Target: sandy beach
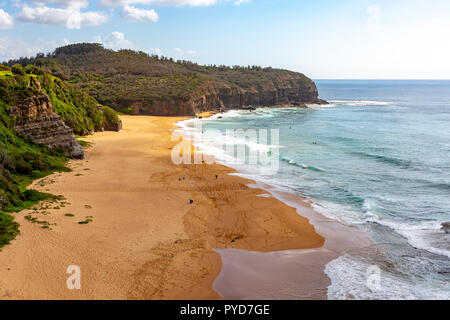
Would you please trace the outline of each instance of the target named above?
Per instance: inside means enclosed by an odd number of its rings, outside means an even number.
[[[84,139],[93,145],[87,149],[85,160],[70,161],[72,172],[58,173],[35,182],[30,188],[63,196],[58,202],[38,204],[35,209],[14,214],[20,225],[21,234],[0,252],[0,299],[219,299],[224,296],[213,289],[214,282],[219,275],[218,283],[214,287],[230,292],[229,297],[245,298],[249,295],[233,294],[233,288],[226,286],[223,280],[230,267],[223,271],[220,250],[250,251],[257,254],[303,249],[326,250],[327,259],[309,259],[306,253],[302,263],[318,260],[317,264],[310,263],[306,273],[309,279],[321,279],[315,286],[321,292],[313,298],[322,298],[329,280],[319,267],[333,258],[338,250],[324,248],[325,240],[307,219],[298,214],[302,207],[289,206],[274,197],[260,197],[269,193],[257,187],[249,187],[254,182],[229,174],[234,170],[220,165],[174,165],[169,157],[176,142],[171,141],[171,131],[181,118],[123,116],[123,131],[97,133]],[[67,290],[67,267],[75,264],[81,268],[81,290]],[[38,221],[48,221],[49,229],[30,222],[27,216],[36,217]]]

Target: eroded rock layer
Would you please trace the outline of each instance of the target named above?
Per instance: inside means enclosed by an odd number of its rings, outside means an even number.
[[[18,133],[23,135],[36,143],[45,145],[50,148],[60,148],[64,150],[69,157],[80,159],[84,157],[84,153],[82,148],[73,134],[73,130],[64,123],[59,115],[53,112],[53,108],[48,96],[44,94],[38,96],[34,96],[26,99],[14,106],[10,107],[9,114],[14,122],[14,128]]]

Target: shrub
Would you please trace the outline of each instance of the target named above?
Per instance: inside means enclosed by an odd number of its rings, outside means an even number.
[[[8,83],[5,79],[0,78],[0,87],[7,88],[8,88],[9,84]]]
[[[105,116],[105,119],[106,123],[116,124],[119,122],[119,118],[116,112],[111,108],[104,106],[103,107],[103,112]]]
[[[42,176],[42,172],[38,170],[33,170],[31,176],[34,178],[38,178]]]
[[[33,169],[30,163],[26,162],[23,157],[19,154],[17,156],[16,154],[14,158],[15,166],[14,171],[19,174],[28,175],[33,171]]]
[[[35,173],[43,171],[49,171],[52,167],[47,158],[40,154],[29,151],[24,152],[15,154],[13,159],[14,165],[14,172],[25,175],[30,175],[34,176]]]
[[[19,227],[18,223],[14,222],[12,216],[0,212],[0,248],[5,245],[11,243],[9,242],[15,238],[15,237],[19,232]]]
[[[24,75],[25,75],[25,73],[22,66],[20,64],[16,64],[12,66],[11,70],[13,74]]]
[[[40,68],[33,65],[29,65],[25,67],[24,71],[28,74],[40,75],[44,75],[44,71]]]
[[[5,150],[0,147],[0,169],[6,169],[10,171],[15,168],[12,160]]]

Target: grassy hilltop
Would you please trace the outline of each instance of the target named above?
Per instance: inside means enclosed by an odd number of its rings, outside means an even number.
[[[71,45],[59,48],[49,55],[38,54],[35,58],[24,58],[8,62],[10,66],[18,63],[24,66],[31,63],[67,81],[86,92],[103,104],[125,113],[133,113],[132,106],[138,102],[146,108],[144,113],[166,115],[183,114],[189,111],[180,107],[184,104],[196,101],[206,95],[215,95],[227,89],[230,95],[255,95],[287,88],[303,88],[316,90],[313,82],[302,74],[285,70],[252,66],[245,67],[203,66],[187,61],[177,61],[167,58],[129,50],[112,51],[104,48],[99,44],[84,43]]]

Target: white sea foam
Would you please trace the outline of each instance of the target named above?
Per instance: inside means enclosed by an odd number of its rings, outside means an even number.
[[[442,223],[445,221],[427,221],[417,222],[395,221],[389,218],[384,217],[375,213],[378,208],[376,202],[367,198],[363,205],[363,209],[364,213],[360,213],[356,211],[351,207],[327,201],[320,201],[320,203],[312,203],[314,209],[329,218],[337,220],[342,223],[352,225],[361,225],[367,223],[376,223],[388,227],[406,239],[410,245],[416,248],[428,251],[432,253],[448,257],[450,258],[450,235],[445,233],[442,229]]]
[[[392,102],[384,101],[361,100],[331,100],[330,99],[329,104],[307,104],[308,108],[313,109],[332,109],[338,106],[353,106],[357,107],[362,106],[381,106],[392,105]]]
[[[434,299],[449,299],[450,295],[449,288],[445,289],[445,284],[439,285],[429,283],[425,280],[420,282],[416,281],[411,281],[407,275],[395,274],[381,270],[380,279],[380,286],[379,290],[373,289],[369,289],[367,285],[367,272],[371,264],[356,257],[349,255],[344,255],[328,263],[325,269],[325,272],[331,280],[332,284],[328,288],[328,298],[332,300],[344,300],[348,299],[367,300],[399,300]]]
[[[310,109],[330,109],[336,107],[337,104],[333,103],[328,103],[330,104],[307,104],[307,107]]]
[[[366,285],[368,263],[359,260],[355,258],[345,256],[331,262],[327,265],[326,272],[332,280],[332,284],[329,288],[329,299],[421,299],[429,298],[446,299],[450,298],[448,291],[430,288],[423,284],[414,283],[396,275],[387,273],[383,275],[382,290],[378,292],[371,292]],[[366,200],[363,205],[363,212],[358,212],[349,206],[348,207],[332,202],[323,201],[311,203],[317,211],[328,217],[339,221],[345,224],[358,225],[368,223],[376,223],[390,228],[405,238],[413,247],[421,249],[450,258],[450,235],[446,235],[441,229],[440,221],[427,221],[422,223],[397,221],[377,215],[378,210],[376,201]],[[240,172],[239,176],[269,184],[279,188],[296,189],[297,185],[289,181],[281,181],[279,177],[269,177],[261,176],[254,166],[234,163],[234,157],[230,157],[224,150],[210,143],[195,138],[195,128],[191,127],[194,120],[190,119],[178,123],[181,133],[193,137],[194,145],[198,147],[206,154],[214,156],[217,162],[234,168]],[[277,153],[277,147],[248,143],[243,139],[238,137],[229,137],[220,143],[227,144],[246,144],[250,149],[262,152],[275,150]],[[332,105],[324,106],[330,108],[338,105],[359,106],[377,106],[390,105],[390,102],[382,101],[351,101],[337,100],[331,101]],[[216,120],[220,121],[219,116],[224,120],[250,115],[250,111],[233,110],[224,114],[216,115],[211,118],[199,120],[204,121]],[[252,115],[263,116],[270,116],[279,112],[284,109],[264,109],[258,112],[254,111]]]
[[[266,198],[271,198],[271,195],[269,194],[258,194],[257,197]]]
[[[251,152],[247,155],[252,156],[252,160],[255,162],[263,155],[278,158],[279,149],[284,147],[282,146],[263,143],[259,143],[247,137],[244,137],[237,132],[232,132],[229,134],[223,132],[219,135],[209,135],[208,131],[202,132],[204,130],[194,125],[196,121],[208,121],[216,119],[218,121],[218,117],[227,118],[236,117],[240,116],[244,113],[249,113],[249,111],[237,110],[232,110],[226,113],[215,115],[211,118],[203,119],[190,119],[179,122],[175,124],[181,129],[175,130],[186,138],[188,138],[195,147],[205,155],[213,156],[218,163],[251,173],[261,172],[265,170],[262,165],[246,165],[245,161],[248,159],[237,159],[235,152],[237,152],[236,146],[245,146]],[[268,142],[272,139],[268,138]],[[230,151],[234,154],[229,154]]]
[[[336,220],[344,224],[349,225],[357,225],[365,223],[361,218],[360,214],[358,213],[349,206],[346,206],[332,202],[328,201],[321,201],[312,203],[313,208],[318,212],[327,217],[331,219]]]
[[[382,219],[370,218],[366,221],[374,222],[389,227],[399,234],[406,238],[413,247],[421,249],[440,255],[446,256],[450,259],[450,235],[444,232],[441,227],[441,222],[435,221],[427,221],[411,223],[400,221],[396,221],[389,219]]]
[[[359,225],[367,223],[376,223],[390,228],[398,234],[404,237],[410,245],[416,248],[428,251],[432,253],[445,256],[450,258],[450,235],[445,233],[442,229],[442,221],[427,221],[417,222],[395,221],[376,214],[377,204],[373,201],[369,200],[365,200],[363,206],[364,214],[359,213],[350,207],[335,203],[326,201],[322,201],[319,203],[313,203],[313,208],[325,216],[339,221],[344,224]]]
[[[393,102],[383,101],[363,100],[331,100],[330,103],[334,105],[338,105],[355,106],[380,106],[391,105],[392,103]]]

